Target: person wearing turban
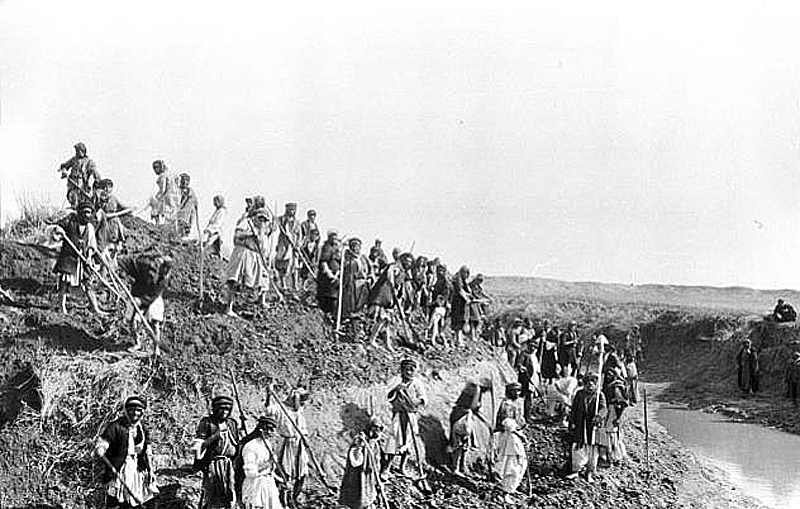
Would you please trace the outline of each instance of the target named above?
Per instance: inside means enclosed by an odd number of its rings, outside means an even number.
[[[276,419],[271,414],[259,418],[258,423],[257,436],[245,444],[242,450],[242,455],[244,478],[242,485],[242,504],[245,509],[282,509],[279,491],[276,482],[276,478],[282,482],[280,475],[276,470],[278,466],[277,459],[270,442],[276,427]]]
[[[142,422],[142,417],[147,406],[145,400],[139,396],[131,396],[125,400],[123,415],[109,424],[101,434],[93,451],[94,457],[103,460],[105,468],[102,478],[106,488],[106,509],[124,509],[141,506],[155,496],[158,491],[148,458],[149,446],[149,432]]]
[[[227,213],[224,197],[220,195],[216,195],[213,199],[213,204],[215,209],[208,221],[203,233],[203,241],[204,249],[210,249],[210,255],[213,257],[222,258],[221,252],[222,240],[221,235]]]
[[[74,145],[75,155],[65,162],[61,164],[59,168],[62,179],[67,179],[67,198],[72,208],[76,208],[81,201],[91,198],[91,193],[95,185],[101,178],[97,170],[95,162],[87,156],[87,150],[86,146],[83,142],[79,142]]]
[[[153,170],[156,175],[157,192],[150,200],[151,217],[154,223],[159,225],[172,220],[180,203],[180,191],[178,187],[178,183],[167,165],[162,159],[153,161],[152,166]]]
[[[200,509],[232,508],[236,506],[234,465],[233,460],[236,455],[239,442],[239,431],[236,421],[230,417],[233,406],[233,401],[229,396],[220,395],[212,399],[212,409],[210,415],[203,417],[198,424],[192,444],[192,449],[195,453],[194,470],[203,472],[203,482]]]
[[[387,457],[382,466],[381,475],[386,476],[393,460],[394,456],[400,456],[400,470],[405,476],[405,468],[409,452],[415,449],[415,442],[419,433],[418,412],[426,403],[428,398],[423,384],[416,376],[417,362],[409,358],[401,360],[400,367],[401,381],[389,391],[387,398],[392,407],[393,414],[391,427],[386,446],[386,453]]]
[[[91,268],[85,266],[84,259],[91,263],[99,254],[94,226],[91,221],[94,215],[94,207],[90,202],[84,201],[77,205],[77,213],[68,216],[57,223],[54,232],[54,240],[62,240],[61,250],[53,270],[58,276],[58,287],[61,313],[67,314],[66,302],[70,288],[80,287],[89,299],[93,311],[98,314],[105,314],[99,307],[96,295],[91,285],[93,272]]]

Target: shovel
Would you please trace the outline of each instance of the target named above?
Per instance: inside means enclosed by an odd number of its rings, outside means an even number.
[[[413,444],[419,475],[417,479],[413,480],[414,486],[426,497],[432,496],[433,492],[427,480],[427,476],[424,471],[422,465],[416,436],[412,435],[411,439]]]

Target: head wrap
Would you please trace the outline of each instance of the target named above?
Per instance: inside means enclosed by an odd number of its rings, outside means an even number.
[[[291,202],[289,202],[285,204],[285,209],[288,210],[296,210],[297,208],[297,203]]]
[[[109,178],[104,178],[106,179],[101,179],[98,183],[98,188],[102,189],[106,189],[114,186],[114,185],[113,181]]]
[[[409,358],[406,358],[400,361],[400,368],[403,369],[407,367],[412,367],[416,369],[418,366],[417,362],[413,359]]]
[[[263,415],[258,418],[258,428],[270,427],[274,428],[276,425],[276,418],[272,415]]]
[[[268,211],[264,208],[263,207],[259,208],[253,207],[248,214],[248,217],[255,218],[260,218],[269,219],[269,215]]]
[[[185,173],[181,173],[179,176],[179,179],[181,183],[184,183],[189,184],[191,179],[189,174]]]
[[[353,237],[348,241],[348,245],[351,246],[355,245],[353,244],[357,244],[360,246],[362,245],[362,241],[358,238]]]
[[[317,212],[313,209],[309,209],[307,212],[307,216],[316,216]]]
[[[136,395],[137,396],[132,396],[126,399],[124,406],[125,409],[132,408],[139,408],[143,410],[146,408],[146,402],[140,396]]]
[[[260,195],[257,195],[252,197],[252,207],[255,209],[262,208],[266,208],[266,202],[264,197]]]
[[[165,169],[167,167],[164,161],[160,159],[158,159],[153,161],[152,165],[155,169],[155,167],[159,167]]]
[[[399,257],[399,260],[408,259],[412,261],[413,263],[414,258],[412,254],[407,252],[406,253],[402,253]]]
[[[381,429],[385,428],[379,417],[375,416],[374,416],[370,418],[370,423],[369,421],[368,429],[377,428],[377,429]]]
[[[76,150],[80,150],[85,154],[87,153],[87,149],[85,144],[82,142],[77,142],[74,146],[74,147]]]
[[[327,238],[329,239],[333,236],[338,236],[338,231],[334,229],[332,229],[327,231]]]
[[[91,213],[95,211],[94,207],[91,202],[87,201],[80,202],[76,210],[80,212],[87,210]]]
[[[228,396],[224,395],[220,395],[213,398],[211,404],[213,408],[225,408],[229,409],[229,410],[233,408],[233,400]]]
[[[225,200],[223,196],[221,195],[215,195],[214,198],[214,200],[218,201],[220,205],[220,207],[224,207],[225,205]]]

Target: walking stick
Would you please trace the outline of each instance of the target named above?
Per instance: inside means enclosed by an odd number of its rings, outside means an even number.
[[[343,240],[340,255],[340,263],[338,280],[339,280],[337,307],[336,332],[338,334],[342,333],[340,332],[342,313],[343,282],[343,275],[345,263],[344,256],[345,251],[347,250],[346,244]]]
[[[136,495],[128,485],[122,478],[120,473],[111,463],[104,453],[100,458],[101,458],[106,465],[114,474],[117,479],[125,490],[129,495],[136,503],[136,505],[142,505],[143,501]]]
[[[647,397],[646,388],[643,387],[643,394],[644,416],[645,440],[645,448],[646,470],[649,476],[650,470],[649,438],[648,414],[647,403]]]
[[[594,417],[596,420],[599,409],[599,398],[601,394],[602,388],[602,380],[603,374],[602,374],[604,359],[604,343],[600,340],[600,348],[598,372],[598,382],[595,405],[594,413]],[[596,437],[596,429],[592,429],[593,437]]]
[[[312,450],[309,445],[306,437],[289,414],[283,403],[275,393],[270,384],[267,389],[269,395],[274,398],[280,409],[299,436],[303,445],[309,453],[309,457],[314,467],[318,474],[319,478],[323,485],[332,495],[336,491],[328,484],[325,472],[321,468],[314,455]]]
[[[63,231],[62,237],[76,254],[84,265],[85,265],[96,275],[103,285],[111,291],[118,298],[120,297],[118,293],[102,276],[99,272],[80,251],[64,232]],[[100,256],[101,262],[104,261]],[[111,272],[111,269],[108,270]]]
[[[199,205],[195,204],[195,221],[198,232],[198,241],[200,257],[199,262],[199,278],[200,294],[201,308],[204,295],[204,254],[202,233],[200,229],[199,216],[198,206]]]

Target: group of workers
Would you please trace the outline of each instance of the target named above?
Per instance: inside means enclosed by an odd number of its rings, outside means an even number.
[[[431,259],[395,248],[388,258],[378,238],[365,255],[359,237],[340,238],[338,232],[330,229],[322,241],[316,211],[308,210],[304,222],[297,217],[297,203],[286,203],[283,215],[277,216],[261,195],[246,198],[244,213],[236,220],[231,251],[225,271],[224,313],[236,318],[235,304],[237,295],[246,290],[254,291],[257,304],[268,305],[270,288],[279,300],[290,298],[306,301],[315,292],[317,305],[336,326],[336,332],[360,338],[365,332],[374,347],[383,336],[386,348],[393,350],[392,328],[398,323],[403,328],[407,345],[421,341],[412,332],[410,314],[417,313],[427,322],[425,342],[462,345],[467,334],[474,339],[482,332],[489,295],[485,292],[481,273],[470,279],[470,270],[464,265],[452,276],[438,257]],[[82,141],[74,145],[75,155],[58,167],[67,183],[67,198],[73,212],[54,226],[54,239],[63,242],[54,270],[58,276],[61,312],[66,313],[69,290],[78,287],[88,298],[93,311],[103,315],[95,290],[100,282],[109,294],[126,301],[135,341],[134,350],[144,349],[142,328],[147,330],[157,352],[164,312],[163,294],[172,266],[172,257],[153,246],[138,256],[119,261],[118,256],[126,236],[121,217],[137,211],[121,204],[114,194],[113,180],[101,178]],[[181,238],[187,241],[193,228],[197,229],[203,253],[224,259],[222,230],[228,213],[223,196],[213,196],[214,211],[201,232],[198,216],[198,201],[188,174],[174,176],[163,159],[152,162],[158,189],[146,205],[155,224],[173,224]],[[455,341],[449,341],[447,318]],[[121,278],[130,277],[131,290]]]

